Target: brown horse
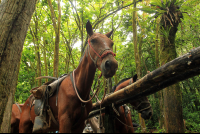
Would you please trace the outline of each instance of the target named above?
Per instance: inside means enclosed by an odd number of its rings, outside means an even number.
[[[116,131],[122,133],[133,133],[134,131],[131,117],[131,113],[129,112],[126,116],[125,111],[125,110],[122,105],[118,109],[120,115],[119,117],[115,116],[120,120],[115,120]],[[136,111],[137,110],[140,114],[141,112],[141,117],[146,120],[146,119],[150,119],[151,115],[152,117],[153,112],[152,108],[149,102],[147,97],[142,97],[141,99],[135,100],[130,103]],[[131,84],[137,80],[137,74],[132,77],[134,78],[127,78],[120,81],[117,85],[112,88],[112,91],[116,92],[117,91]],[[124,125],[125,124],[127,125]],[[128,127],[129,126],[131,127]]]
[[[122,133],[134,133],[134,130],[131,117],[131,113],[130,109],[125,106],[119,106],[117,112],[119,113],[119,117],[116,113],[114,114],[115,118],[115,132]],[[139,111],[137,112],[140,112],[143,119],[149,119],[152,115],[152,109],[147,97],[144,97],[137,100],[135,100],[130,103],[134,108],[135,109]],[[134,75],[133,78],[126,78],[120,81],[117,85],[112,88],[112,91],[115,92],[129,85],[137,80],[137,75]],[[87,120],[87,123],[90,123],[92,128],[96,132],[99,126],[97,122],[97,118],[96,120],[94,116],[93,118]],[[103,112],[102,116],[104,119],[105,114]]]
[[[12,109],[11,122],[11,133],[19,133],[19,129],[20,115],[22,111],[23,110],[21,110],[24,105],[25,104],[18,104],[16,103],[12,105]]]
[[[89,46],[87,47],[85,52],[78,66],[73,73],[73,82],[68,75],[62,82],[59,87],[58,94],[57,107],[56,104],[56,94],[55,94],[47,100],[50,106],[53,114],[55,118],[59,125],[58,127],[53,121],[49,129],[48,128],[45,132],[51,131],[55,131],[59,130],[60,133],[78,132],[82,132],[85,126],[84,122],[92,108],[92,100],[87,103],[82,103],[81,98],[84,100],[88,99],[91,88],[95,74],[96,68],[100,69],[103,76],[106,78],[112,77],[115,73],[118,67],[118,64],[114,57],[115,54],[112,51],[113,41],[108,38],[112,35],[112,31],[104,35],[100,33],[94,33],[91,25],[89,20],[86,25],[86,29],[89,36],[88,42]],[[21,116],[19,128],[20,132],[32,132],[32,127],[36,116],[33,107],[30,111],[30,102],[32,94],[26,101],[23,108]],[[78,93],[77,95],[75,90],[77,87]],[[78,97],[79,93],[80,97]],[[48,115],[47,120],[48,122]]]

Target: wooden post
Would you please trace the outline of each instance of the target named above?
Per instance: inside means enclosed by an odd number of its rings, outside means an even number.
[[[114,124],[115,122],[114,121],[113,110],[111,105],[107,106],[105,108],[104,125],[105,129],[105,133],[114,133],[115,132],[114,129]]]

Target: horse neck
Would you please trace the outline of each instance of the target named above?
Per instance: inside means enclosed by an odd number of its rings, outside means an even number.
[[[93,62],[90,58],[89,56],[84,55],[84,56],[79,65],[75,71],[75,80],[76,86],[81,97],[86,100],[87,98],[88,100],[88,95],[89,95],[92,84],[94,79],[96,68]]]
[[[125,87],[129,85],[129,83],[130,79],[129,79],[125,81],[124,81],[117,86],[114,92],[118,91]]]

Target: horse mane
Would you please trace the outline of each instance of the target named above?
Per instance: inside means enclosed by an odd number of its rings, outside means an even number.
[[[118,84],[112,87],[111,92],[114,92],[117,86],[124,82],[125,81],[133,77],[128,77],[130,78],[125,78],[121,80]]]
[[[80,64],[85,54],[87,47],[86,48],[83,53],[83,54],[80,59],[79,61],[79,65]]]

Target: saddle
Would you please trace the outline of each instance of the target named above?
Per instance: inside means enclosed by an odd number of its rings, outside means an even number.
[[[54,93],[58,92],[59,87],[61,83],[68,75],[69,74],[62,74],[56,81],[55,79],[48,82],[39,87],[36,87],[30,90],[30,93],[33,94],[31,109],[34,104],[34,111],[37,116],[36,117],[34,123],[33,129],[33,133],[35,133],[43,131],[49,128],[50,128],[52,120],[57,126],[59,125],[57,121],[56,121],[54,116],[49,105],[48,104],[48,98],[49,98],[54,95]],[[46,117],[47,113],[49,116],[49,123],[47,123]]]

